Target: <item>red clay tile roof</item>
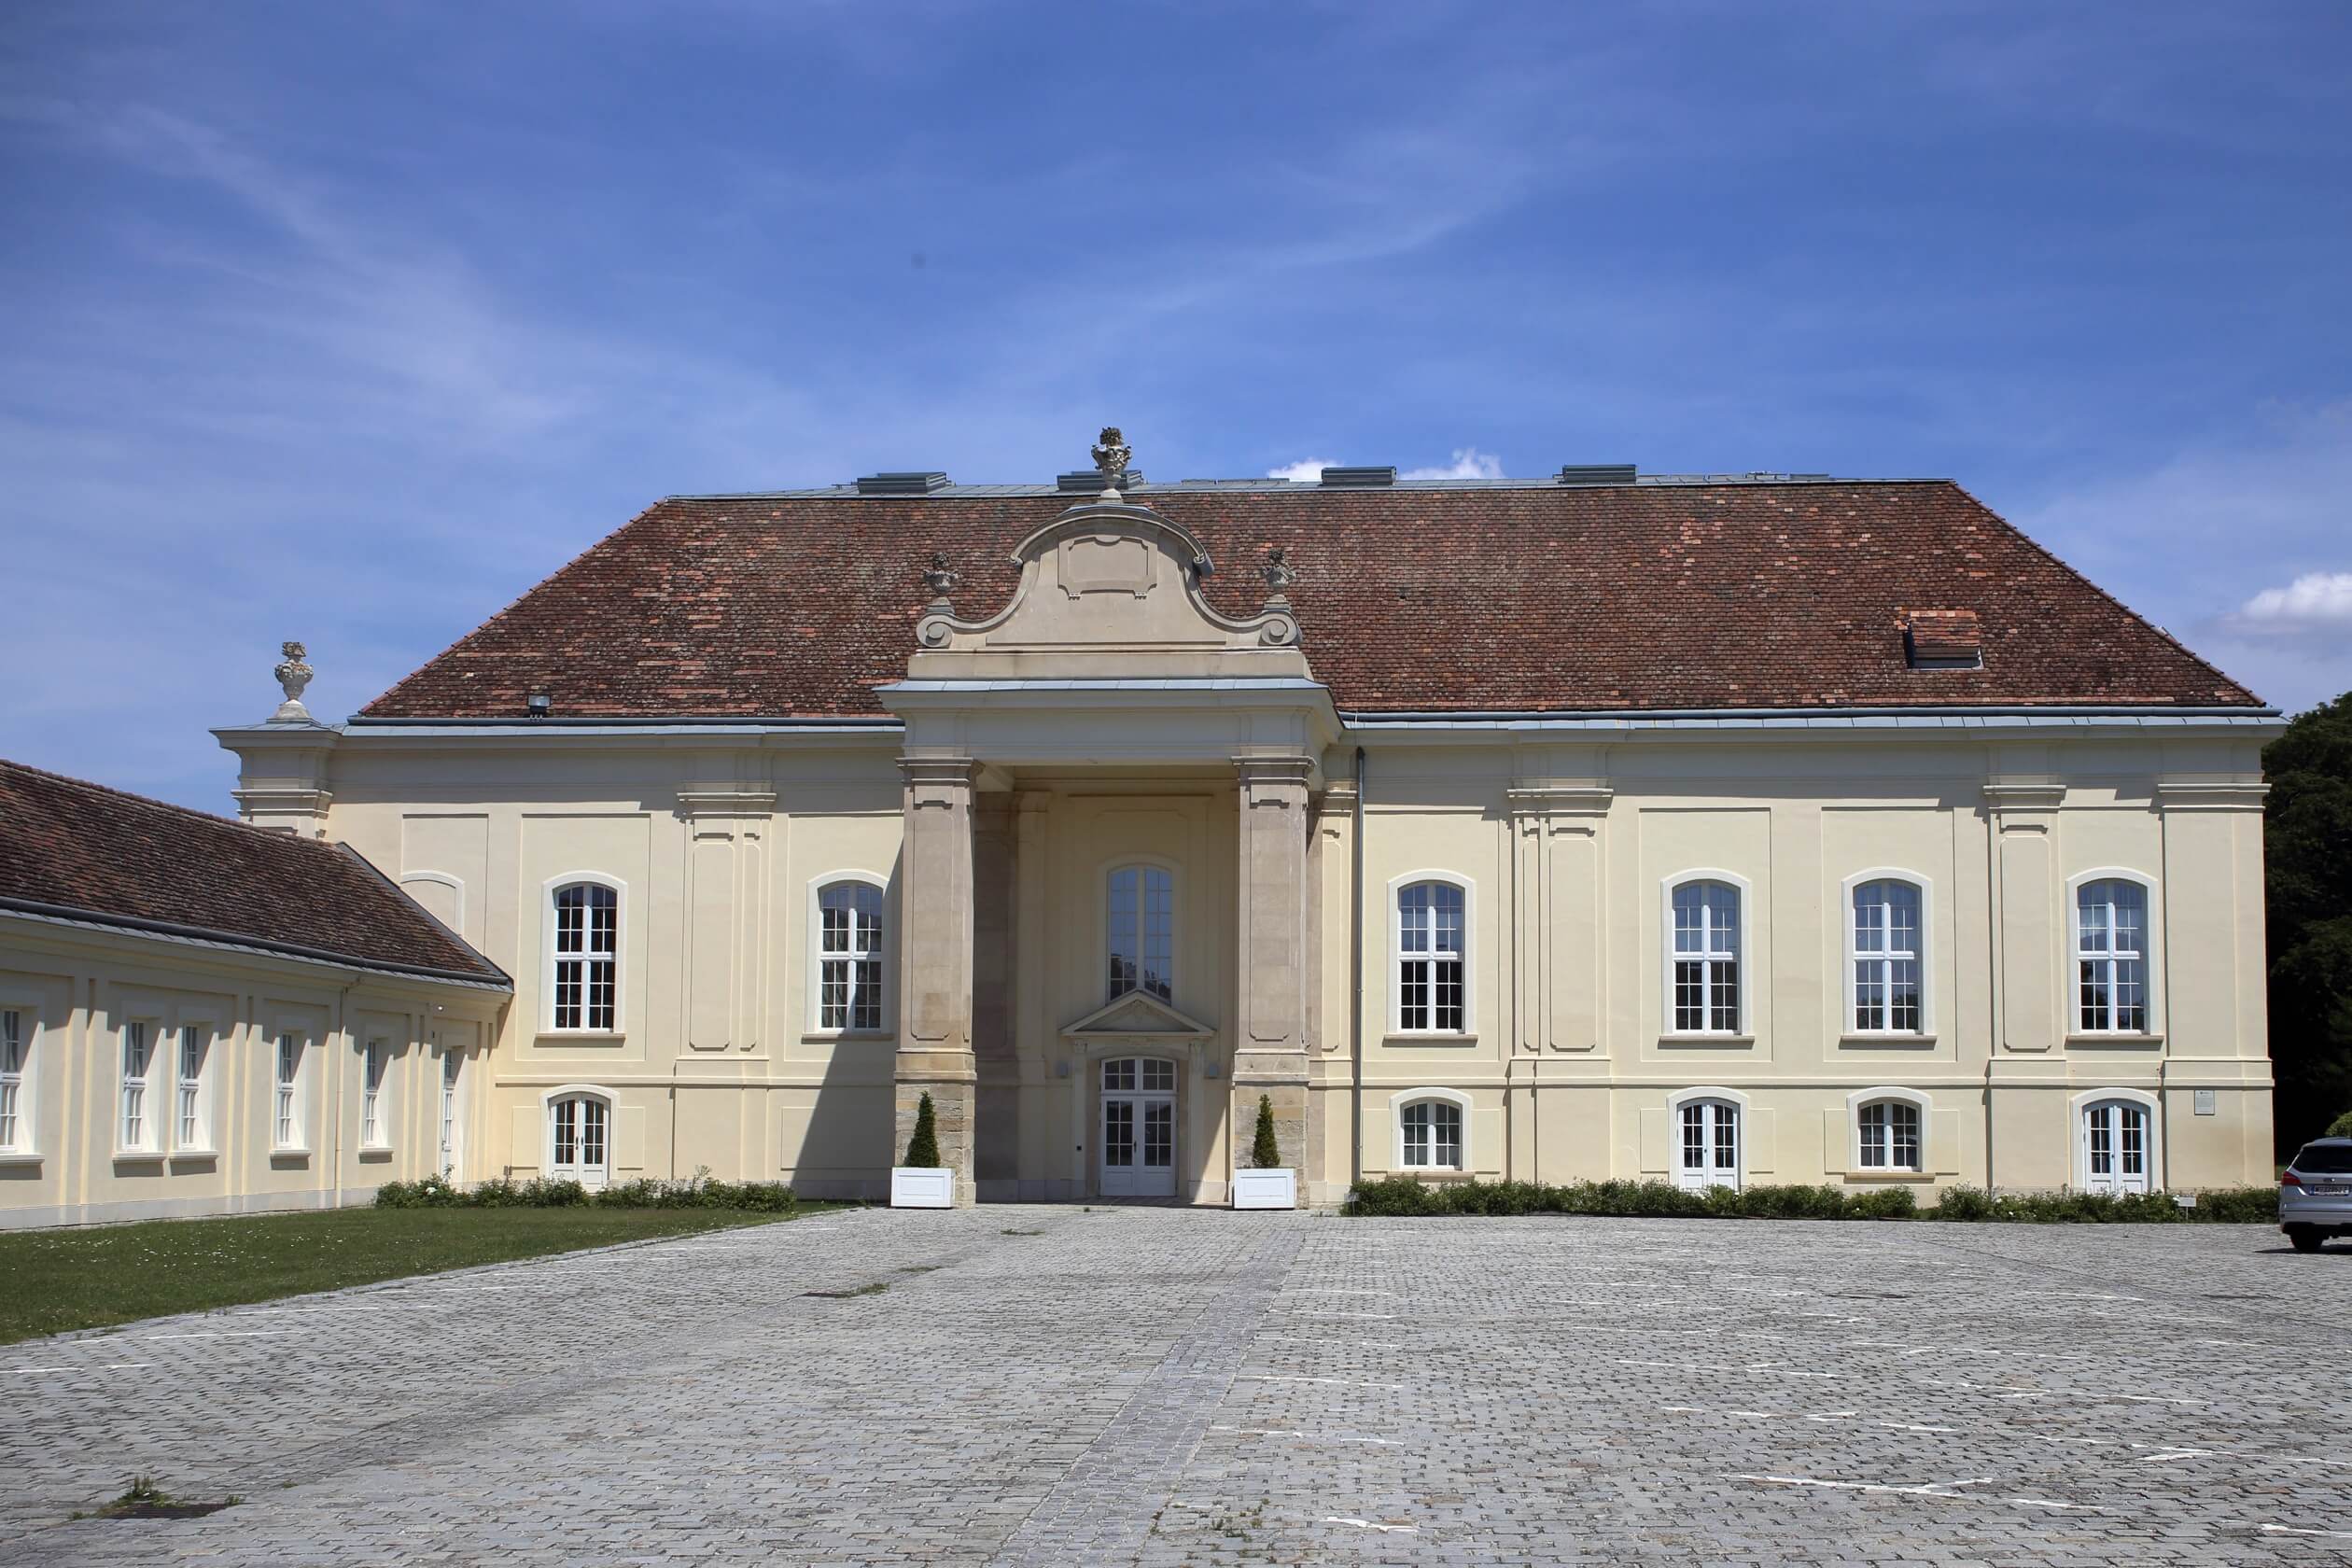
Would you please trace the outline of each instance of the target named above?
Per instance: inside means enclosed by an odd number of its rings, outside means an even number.
[[[1206,596],[1228,614],[1254,613],[1266,594],[1256,567],[1268,548],[1285,547],[1306,656],[1342,710],[1556,710],[2040,705],[2259,706],[2259,699],[2093,585],[1949,481],[1373,489],[1150,487],[1130,496],[1202,538],[1216,566]],[[361,710],[374,718],[520,717],[530,691],[550,691],[556,717],[846,717],[881,714],[874,688],[903,677],[933,551],[963,574],[955,607],[968,617],[994,612],[1017,584],[1010,551],[1077,497],[980,491],[893,498],[840,495],[672,498],[656,504]],[[1906,606],[1973,610],[1981,630],[1981,669],[1912,669],[1905,654]]]
[[[504,985],[507,977],[347,847],[295,837],[0,760],[0,907],[181,934],[219,937],[296,956]]]

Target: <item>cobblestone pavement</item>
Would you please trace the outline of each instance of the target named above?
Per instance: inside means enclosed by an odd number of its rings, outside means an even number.
[[[2263,1227],[2042,1227],[1591,1220],[1379,1221],[1297,1214],[992,1208],[949,1213],[865,1211],[498,1267],[0,1349],[0,1563],[2352,1563],[2352,1248],[2300,1258]],[[144,1472],[181,1497],[243,1499],[201,1519],[69,1521]]]

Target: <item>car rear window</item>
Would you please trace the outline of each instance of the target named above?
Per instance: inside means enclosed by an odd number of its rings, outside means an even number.
[[[2303,1174],[2352,1174],[2352,1144],[2308,1144],[2296,1155],[2291,1168]]]

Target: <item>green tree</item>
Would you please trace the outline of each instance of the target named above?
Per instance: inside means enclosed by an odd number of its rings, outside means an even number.
[[[1252,1155],[1253,1167],[1263,1169],[1280,1169],[1281,1163],[1270,1099],[1262,1093],[1257,1112]]]
[[[2271,791],[2266,805],[2269,1036],[2277,1086],[2275,1115],[2278,1148],[2290,1152],[2352,1106],[2352,692],[2295,717],[2286,733],[2265,749],[2263,762]]]
[[[903,1163],[907,1168],[938,1168],[942,1164],[936,1141],[935,1113],[931,1097],[927,1091],[920,1097],[915,1128],[907,1148]]]

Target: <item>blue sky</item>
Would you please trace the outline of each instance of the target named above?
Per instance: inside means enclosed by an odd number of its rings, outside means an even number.
[[[1099,424],[1123,424],[1154,478],[1261,474],[1310,459],[1536,474],[1568,462],[1953,477],[2274,702],[2296,708],[2352,685],[2352,11],[2332,4],[1981,6],[821,5],[71,5],[16,0],[0,23],[0,520],[9,568],[0,754],[222,811],[234,771],[204,729],[267,714],[279,640],[309,642],[316,712],[341,718],[661,494],[827,483],[881,468],[940,468],[963,480],[1036,480],[1079,464]]]

